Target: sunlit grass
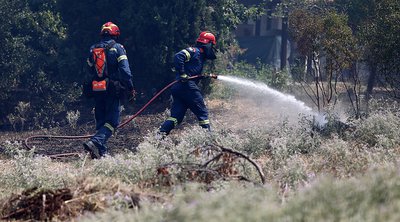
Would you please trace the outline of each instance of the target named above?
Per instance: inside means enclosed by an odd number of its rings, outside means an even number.
[[[399,152],[398,115],[396,110],[385,111],[379,110],[379,115],[372,112],[370,117],[356,121],[352,129],[338,135],[335,130],[320,132],[312,129],[312,125],[302,119],[296,124],[284,121],[273,124],[257,125],[246,130],[228,129],[222,124],[215,123],[211,133],[197,126],[186,126],[162,140],[156,137],[156,130],[147,134],[135,152],[123,152],[97,160],[90,160],[83,156],[73,161],[64,162],[37,155],[32,151],[26,151],[19,142],[6,141],[2,145],[4,152],[0,165],[0,198],[6,201],[11,195],[33,187],[52,189],[68,187],[86,195],[91,198],[84,201],[100,201],[103,207],[92,216],[89,210],[81,212],[88,215],[80,219],[87,221],[341,221],[396,221],[400,216],[399,211],[400,203],[398,161]],[[210,148],[219,146],[229,148],[249,156],[260,165],[266,178],[266,184],[262,185],[255,168],[243,160],[235,162],[233,173],[244,177],[249,181],[243,182],[232,179],[228,175],[210,178],[198,177],[193,172],[216,155],[218,151]],[[162,199],[142,198],[140,202],[140,208],[134,208],[127,198],[129,193],[134,191],[143,194],[154,194]],[[168,174],[164,175],[158,170],[166,166]],[[92,198],[90,193],[95,193],[96,198]]]

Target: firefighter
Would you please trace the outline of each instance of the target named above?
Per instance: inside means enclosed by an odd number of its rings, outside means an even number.
[[[208,116],[208,110],[204,102],[203,97],[197,84],[198,84],[201,78],[204,78],[208,76],[201,75],[206,60],[216,60],[216,48],[215,50],[216,40],[214,34],[205,31],[200,33],[199,37],[197,38],[195,46],[184,49],[175,54],[174,59],[176,74],[176,79],[178,82],[171,87],[171,91],[173,100],[171,110],[171,115],[161,126],[159,130],[159,135],[168,135],[172,129],[182,122],[182,121],[188,108],[195,114],[201,127],[210,130],[210,122]],[[189,78],[200,74],[200,78]]]
[[[135,93],[132,81],[132,76],[125,49],[122,45],[116,42],[120,34],[120,28],[112,22],[108,22],[102,25],[100,33],[101,38],[100,42],[91,46],[89,56],[87,60],[88,65],[93,78],[91,88],[95,103],[96,134],[83,144],[85,150],[89,152],[92,158],[99,158],[103,156],[107,153],[107,148],[106,144],[108,139],[115,131],[120,121],[120,101],[123,94],[129,91],[131,96],[135,96]]]

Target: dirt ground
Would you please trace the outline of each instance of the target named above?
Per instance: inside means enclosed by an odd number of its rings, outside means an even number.
[[[282,107],[269,103],[267,98],[255,99],[244,96],[229,100],[207,99],[206,103],[209,109],[209,114],[212,127],[225,128],[234,131],[240,130],[241,131],[256,127],[261,127],[278,121],[282,121],[284,115],[289,114],[289,111]],[[135,151],[136,148],[146,135],[156,132],[158,128],[169,115],[169,111],[165,111],[154,114],[141,114],[128,124],[118,130],[116,134],[108,141],[109,150],[111,155],[123,151]],[[90,135],[94,133],[94,120],[89,117],[87,121],[75,128],[68,126],[59,127],[46,130],[42,130],[18,132],[4,132],[0,134],[0,154],[6,141],[17,141],[24,143],[25,138],[38,135],[73,136],[82,135]],[[79,153],[83,153],[82,143],[87,139],[69,140],[51,138],[53,139],[39,139],[29,140],[29,146],[35,147],[35,152],[39,154],[50,155],[60,154]],[[182,124],[177,127],[172,133],[179,133],[180,130],[184,130],[187,125],[197,125],[196,117],[188,110],[186,116]],[[121,117],[121,123],[130,117],[126,112]],[[297,118],[295,111],[292,117]]]

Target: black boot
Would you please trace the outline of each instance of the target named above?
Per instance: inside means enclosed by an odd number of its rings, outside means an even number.
[[[84,149],[88,152],[90,153],[92,159],[99,159],[101,157],[99,151],[98,147],[96,145],[93,141],[88,141],[84,143],[83,142]]]

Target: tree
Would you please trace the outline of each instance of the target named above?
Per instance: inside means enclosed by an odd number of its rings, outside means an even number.
[[[59,0],[58,5],[64,21],[68,28],[68,38],[61,52],[68,62],[63,63],[60,72],[73,73],[75,82],[79,80],[82,76],[87,75],[84,68],[88,47],[99,39],[97,35],[101,25],[107,21],[112,21],[121,27],[121,36],[119,40],[126,48],[133,72],[135,88],[144,95],[143,99],[147,101],[152,91],[160,89],[173,80],[174,76],[173,70],[173,55],[180,49],[193,45],[200,31],[209,30],[216,34],[218,41],[217,46],[221,49],[235,43],[231,31],[241,22],[248,17],[261,12],[255,8],[247,8],[233,0],[224,0],[220,1],[210,0],[200,0],[192,1],[188,0],[166,1],[150,0],[146,1],[132,0],[122,0],[117,3],[105,0],[94,1]]]
[[[338,85],[339,81],[343,83],[345,87],[354,110],[355,114],[358,115],[360,110],[358,93],[359,89],[359,81],[358,72],[351,71],[355,61],[357,60],[356,42],[351,30],[347,23],[347,16],[336,12],[329,7],[322,8],[322,7],[311,6],[292,10],[289,17],[290,31],[291,35],[306,63],[304,75],[298,75],[305,91],[310,97],[320,111],[329,106],[334,106],[339,97]],[[315,86],[307,83],[311,79]],[[348,81],[351,83],[352,87],[347,86]]]
[[[400,50],[399,42],[400,38],[398,34],[400,31],[400,2],[395,0],[381,0],[383,1],[369,0],[365,1],[361,0],[356,0],[348,1],[340,0],[336,3],[338,8],[349,15],[349,22],[355,33],[363,50],[363,60],[368,66],[370,70],[368,78],[366,94],[367,102],[372,95],[374,87],[378,84],[386,88],[386,91],[395,98],[399,98],[400,64],[399,58]]]
[[[46,124],[53,122],[53,115],[64,109],[64,103],[70,91],[68,86],[60,84],[57,77],[58,51],[58,46],[65,36],[65,29],[58,13],[54,10],[55,4],[55,0],[42,2],[30,0],[7,1],[1,0],[0,2],[1,14],[3,21],[0,25],[2,31],[0,35],[0,46],[3,52],[0,59],[0,64],[2,81],[0,85],[2,92],[0,98],[2,105],[0,112],[4,117],[11,112],[19,104],[20,100],[31,103],[31,108],[30,117]]]
[[[159,89],[174,79],[172,59],[175,52],[192,44],[201,30],[209,30],[215,33],[218,39],[218,47],[223,48],[235,42],[231,34],[234,27],[247,17],[260,12],[254,8],[248,9],[234,0],[201,0],[191,1],[187,0],[167,1],[147,0],[149,1],[129,0],[114,1],[104,0],[90,0],[86,1],[70,0],[20,0],[10,1],[0,0],[0,11],[2,18],[0,40],[2,52],[0,58],[1,78],[0,87],[1,91],[0,100],[2,104],[0,111],[1,116],[13,115],[9,119],[19,116],[17,104],[29,103],[29,112],[24,111],[24,118],[28,118],[48,127],[55,122],[55,116],[61,114],[67,110],[69,105],[80,100],[80,84],[87,78],[86,59],[90,45],[99,40],[99,33],[101,25],[108,21],[112,21],[120,26],[122,33],[120,42],[126,46],[129,60],[133,71],[135,88],[145,96],[138,99],[140,103],[152,96],[152,92]]]

